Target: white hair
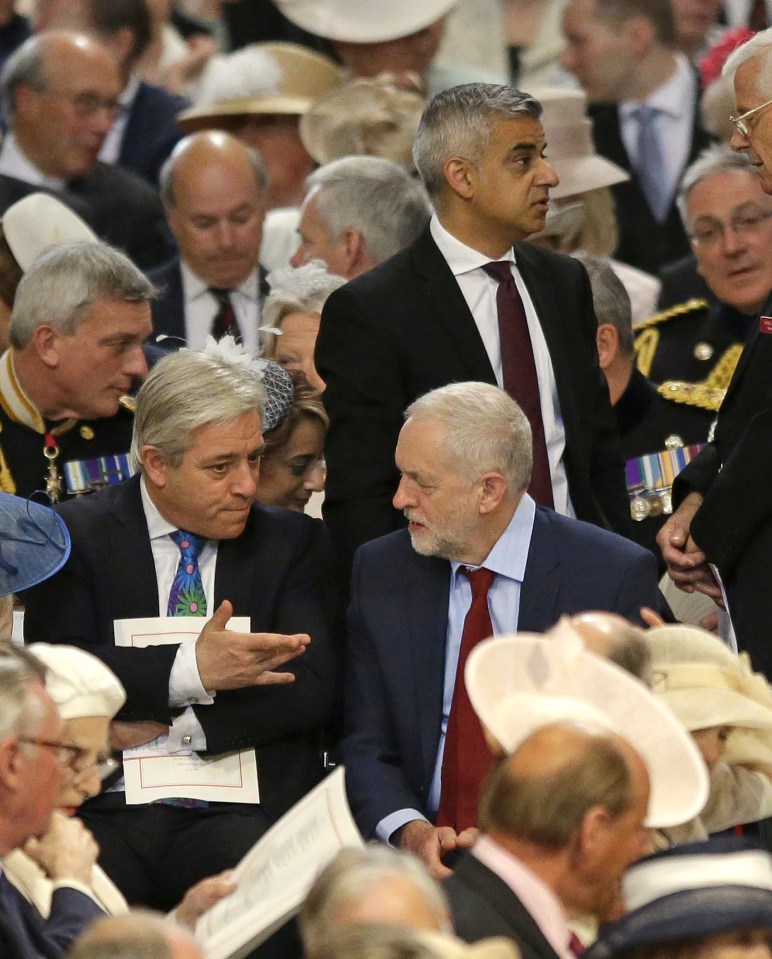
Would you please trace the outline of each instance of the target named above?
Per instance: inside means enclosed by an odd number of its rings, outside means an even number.
[[[733,78],[735,73],[742,64],[755,57],[764,54],[768,54],[772,49],[772,27],[758,33],[735,50],[727,59],[722,70],[722,76]],[[772,60],[767,56],[757,78],[756,84],[757,94],[768,99],[772,94]]]
[[[200,106],[256,97],[272,95],[278,92],[283,79],[283,71],[273,54],[255,45],[250,45],[232,54],[213,57],[206,69],[199,84],[195,99],[195,105]]]

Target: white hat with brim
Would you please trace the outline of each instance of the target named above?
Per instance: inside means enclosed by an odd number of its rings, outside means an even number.
[[[600,726],[622,737],[638,752],[647,767],[650,781],[650,797],[646,824],[652,828],[665,828],[685,823],[699,814],[708,798],[709,784],[706,766],[693,740],[666,705],[658,701],[646,686],[616,665],[585,650],[582,640],[569,626],[557,626],[550,638],[528,633],[514,634],[483,641],[470,654],[466,664],[465,679],[470,700],[483,726],[510,754],[537,728],[566,719],[585,722],[595,719]],[[565,702],[554,710],[541,701],[555,698]],[[571,716],[571,703],[576,703],[576,716]],[[528,693],[533,710],[522,697]]]
[[[27,648],[47,667],[45,685],[48,693],[56,704],[60,716],[65,720],[99,716],[112,719],[127,700],[124,688],[116,676],[100,659],[84,650],[72,646],[35,643]]]
[[[357,43],[383,42],[411,35],[425,28],[447,14],[459,0],[378,0],[275,0],[276,5],[284,16],[296,25],[317,36],[333,40]]]
[[[82,242],[97,242],[98,238],[85,222],[68,207],[53,196],[42,193],[32,193],[8,207],[2,217],[3,234],[14,257],[24,273],[38,256],[50,247],[62,244]]]
[[[581,194],[629,180],[631,175],[621,167],[596,153],[592,135],[592,120],[586,115],[587,97],[583,91],[566,88],[532,88],[529,92],[542,106],[541,122],[544,129],[547,143],[547,159],[560,176],[560,183],[549,191],[553,200]]]

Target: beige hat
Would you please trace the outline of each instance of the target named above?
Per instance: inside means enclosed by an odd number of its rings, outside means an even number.
[[[194,106],[177,115],[177,123],[188,133],[204,129],[223,117],[256,114],[302,115],[317,98],[339,86],[342,81],[341,71],[330,58],[295,44],[280,41],[250,45],[230,55],[214,58],[203,77]]]
[[[726,762],[772,763],[772,689],[764,676],[753,672],[747,653],[735,654],[716,636],[699,628],[681,625],[667,625],[647,631],[647,639],[651,647],[653,686],[655,694],[671,708],[688,730],[692,731],[719,726],[734,727],[724,758]]]
[[[471,652],[466,664],[465,679],[470,700],[481,722],[510,754],[535,729],[568,718],[596,723],[627,740],[645,762],[651,782],[647,826],[664,829],[690,820],[702,810],[709,792],[707,769],[695,744],[676,717],[641,682],[612,663],[587,651],[579,635],[567,623],[559,623],[550,633],[550,638],[524,632],[483,641]]]
[[[521,953],[513,940],[500,936],[482,939],[472,943],[468,943],[451,934],[422,930],[415,930],[415,936],[435,954],[443,959],[521,959]]]
[[[352,155],[371,155],[393,160],[409,170],[413,171],[412,147],[425,103],[425,99],[415,92],[402,89],[387,77],[352,80],[317,100],[300,121],[300,135],[306,150],[317,163],[322,164],[341,157]]]
[[[529,93],[542,104],[543,110],[541,121],[546,136],[548,161],[559,174],[560,182],[558,186],[549,190],[551,198],[558,199],[583,193],[629,180],[629,172],[596,153],[592,137],[592,121],[587,115],[587,97],[584,91],[576,89],[544,87],[529,89]]]
[[[32,193],[8,207],[2,217],[3,233],[14,257],[22,270],[26,271],[39,254],[50,247],[60,244],[80,242],[98,242],[98,237],[70,208],[51,195],[42,193]]]
[[[88,652],[72,646],[35,643],[28,648],[47,668],[46,689],[56,704],[61,717],[65,720],[96,716],[102,716],[112,719],[126,700],[125,690],[119,680],[103,662]]]
[[[298,26],[311,33],[328,39],[358,43],[383,42],[411,35],[425,28],[445,15],[454,7],[458,0],[275,0],[276,5],[284,16]]]

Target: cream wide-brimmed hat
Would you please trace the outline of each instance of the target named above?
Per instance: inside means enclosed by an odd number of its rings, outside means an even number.
[[[331,59],[297,44],[282,42],[270,42],[250,45],[230,55],[214,58],[204,75],[194,106],[178,114],[177,123],[187,133],[203,130],[227,117],[268,114],[279,115],[302,115],[316,99],[339,86],[342,81],[341,71]]]
[[[670,707],[690,732],[720,726],[733,727],[723,759],[729,763],[755,763],[772,764],[772,689],[764,676],[753,672],[747,653],[736,654],[714,635],[699,628],[677,624],[653,628],[646,633],[652,656],[652,684],[655,694]]]
[[[60,716],[65,720],[97,716],[112,719],[126,701],[125,690],[115,674],[97,657],[81,649],[71,646],[34,643],[27,648],[47,667],[45,688],[57,706]]]
[[[383,42],[411,35],[423,29],[447,14],[459,0],[353,0],[274,0],[275,4],[286,18],[308,32],[327,39],[357,43]]]
[[[416,92],[402,89],[387,77],[355,79],[346,83],[317,100],[300,119],[300,138],[311,157],[320,165],[348,155],[369,155],[393,160],[409,170],[413,170],[412,147],[426,100]]]
[[[51,195],[42,193],[31,193],[9,207],[2,216],[3,233],[13,255],[22,271],[26,272],[38,255],[50,247],[62,244],[81,242],[98,242],[98,237],[82,219],[63,203]]]
[[[583,91],[565,88],[542,87],[530,89],[528,93],[541,103],[543,111],[540,119],[546,135],[548,161],[556,170],[560,178],[559,186],[550,189],[550,198],[561,199],[629,180],[631,176],[623,168],[598,155],[595,149],[592,136],[592,121],[587,115],[587,96]]]
[[[709,783],[706,766],[693,740],[667,706],[658,700],[644,684],[611,662],[587,651],[580,637],[566,624],[558,624],[547,638],[537,634],[523,633],[493,638],[478,644],[467,659],[465,679],[470,701],[481,723],[510,754],[535,730],[562,720],[593,722],[625,739],[638,753],[647,767],[650,781],[650,796],[646,825],[652,828],[665,828],[687,822],[700,813],[708,797]]]

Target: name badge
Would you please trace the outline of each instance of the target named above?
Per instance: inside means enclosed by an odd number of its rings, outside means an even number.
[[[772,334],[772,317],[760,315],[759,326],[760,332],[763,334]]]

